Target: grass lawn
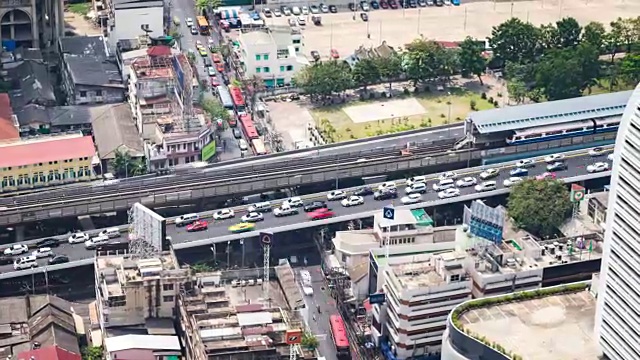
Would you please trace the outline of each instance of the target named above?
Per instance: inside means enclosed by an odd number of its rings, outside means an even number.
[[[359,123],[354,123],[343,109],[348,106],[358,106],[366,103],[386,101],[390,102],[398,99],[398,97],[385,100],[372,100],[364,102],[353,102],[345,105],[317,108],[310,112],[318,127],[322,129],[321,120],[326,119],[331,123],[335,130],[334,140],[337,142],[415,129],[441,125],[449,122],[449,107],[451,109],[450,122],[463,121],[471,110],[470,104],[471,100],[476,101],[476,110],[483,110],[495,108],[487,100],[483,100],[479,94],[460,88],[449,88],[450,96],[445,92],[424,93],[410,96],[415,97],[425,110],[424,114],[411,116],[399,119],[389,119]]]
[[[610,84],[609,79],[605,78],[597,80],[598,85],[592,87],[590,95],[588,89],[585,90],[583,96],[591,95],[604,94],[604,93],[617,92],[621,91],[632,90],[635,88],[636,84],[628,84],[622,81],[620,81],[617,85],[612,88],[612,91],[610,91]]]
[[[84,3],[78,3],[68,4],[68,10],[71,12],[82,15],[87,15],[92,8],[92,4],[91,2],[88,2]]]

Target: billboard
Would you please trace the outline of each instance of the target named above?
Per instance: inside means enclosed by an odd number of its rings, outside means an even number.
[[[303,336],[302,330],[298,329],[293,329],[291,330],[287,330],[286,332],[286,336],[285,343],[289,345],[293,345],[300,344],[302,340],[302,334]]]
[[[131,221],[130,225],[129,238],[130,241],[145,242],[148,247],[153,248],[153,251],[158,253],[163,250],[162,244],[166,236],[166,219],[140,203],[135,203],[130,210],[130,217]]]
[[[471,203],[470,208],[465,206],[463,217],[463,223],[469,226],[469,234],[497,243],[502,241],[505,213],[502,208],[493,208],[480,201],[475,201]]]
[[[216,154],[216,141],[214,140],[204,146],[201,152],[202,161],[207,161],[211,158]]]

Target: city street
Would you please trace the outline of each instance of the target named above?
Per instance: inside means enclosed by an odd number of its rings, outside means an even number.
[[[198,78],[209,81],[209,77],[205,67],[201,56],[196,51],[196,40],[199,40],[206,46],[209,37],[201,35],[192,35],[186,23],[186,18],[192,18],[195,22],[196,16],[193,0],[173,0],[172,5],[172,16],[180,19],[180,23],[179,30],[182,37],[179,41],[182,53],[186,53],[190,50],[196,52],[196,68],[198,73]],[[231,129],[228,129],[218,132],[219,140],[218,148],[223,150],[217,155],[221,161],[234,159],[241,157],[241,152],[237,141],[233,136]],[[204,99],[213,99],[217,101],[217,97],[212,93],[209,86],[204,92]],[[211,33],[211,37],[217,45],[221,43],[215,28]],[[221,75],[217,74],[218,82],[222,83]]]
[[[314,292],[313,296],[305,296],[304,299],[307,310],[308,309],[306,321],[311,331],[317,338],[319,342],[318,352],[328,360],[337,360],[335,348],[332,342],[329,321],[329,316],[333,314],[338,314],[335,301],[330,295],[329,289],[325,286],[324,277],[320,266],[311,266],[304,268],[311,273],[313,290]],[[317,305],[320,305],[320,313],[317,312]],[[296,271],[301,270],[296,267]]]

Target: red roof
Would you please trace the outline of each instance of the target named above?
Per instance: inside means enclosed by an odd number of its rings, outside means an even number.
[[[9,95],[5,93],[0,93],[0,140],[19,139],[19,133],[18,129],[14,126],[12,118],[13,113],[11,107]]]
[[[154,46],[150,47],[147,51],[147,55],[150,56],[170,56],[171,54],[171,48],[167,46],[160,45],[158,46]]]
[[[47,347],[35,350],[25,351],[18,354],[18,360],[82,360],[80,355],[73,353],[54,345]]]
[[[53,137],[46,140],[18,142],[4,146],[0,146],[0,168],[5,167],[25,165],[30,165],[36,163],[43,163],[68,159],[75,159],[85,157],[93,157],[95,154],[95,147],[91,136],[75,137],[76,138],[60,137]]]

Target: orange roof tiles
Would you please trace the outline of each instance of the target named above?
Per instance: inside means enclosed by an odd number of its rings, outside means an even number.
[[[36,163],[46,163],[52,161],[58,161],[68,159],[76,159],[84,157],[93,157],[95,154],[95,147],[91,136],[84,136],[75,138],[61,137],[57,138],[53,137],[47,140],[18,142],[4,146],[0,146],[0,168],[7,167],[25,165],[30,165]]]
[[[0,140],[4,140],[19,139],[19,131],[14,125],[12,118],[13,113],[11,107],[9,95],[5,93],[0,93]]]

